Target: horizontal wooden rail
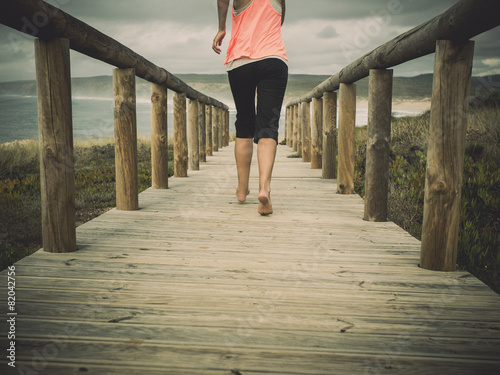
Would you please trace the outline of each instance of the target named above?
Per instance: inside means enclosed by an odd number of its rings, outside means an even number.
[[[116,172],[116,206],[118,210],[135,210],[139,209],[138,192],[137,147],[136,76],[151,82],[151,121],[152,187],[163,189],[168,188],[168,162],[167,89],[174,91],[174,172],[177,177],[187,177],[188,147],[192,171],[199,168],[200,148],[208,150],[203,137],[199,137],[199,128],[206,132],[205,116],[198,116],[198,105],[204,115],[207,108],[218,116],[208,125],[228,139],[228,106],[195,90],[163,68],[157,66],[120,43],[59,9],[39,0],[4,0],[0,16],[0,23],[35,37],[39,125],[39,144],[41,164],[41,185],[43,248],[49,252],[71,252],[76,250],[74,169],[70,71],[70,49],[115,66],[113,74]],[[186,98],[190,98],[190,141],[186,136]],[[222,139],[215,138],[213,142],[223,147]]]
[[[321,98],[325,92],[332,92],[339,89],[340,83],[351,84],[369,76],[370,69],[386,69],[400,64],[435,52],[437,40],[444,40],[465,41],[471,38],[500,25],[500,0],[462,0],[442,14],[422,24],[382,45],[345,67],[338,73],[330,77],[307,94],[288,103],[287,108],[305,101],[311,102],[312,98]]]
[[[137,76],[155,84],[166,84],[169,89],[178,93],[184,93],[189,99],[228,110],[228,106],[213,98],[207,96],[195,90],[177,77],[166,70],[157,66],[129,48],[85,23],[59,9],[40,0],[3,0],[0,15],[0,23],[27,34],[42,39],[67,38],[70,42],[70,48],[95,59],[105,62],[118,68],[134,68]]]
[[[309,160],[309,139],[312,133],[317,136],[319,125],[315,123],[312,129],[307,119],[310,115],[309,102],[313,101],[315,106],[314,120],[319,122],[319,99],[323,97],[323,149],[316,152],[327,155],[323,164],[323,178],[333,178],[336,160],[338,168],[337,192],[341,194],[354,194],[355,151],[356,83],[360,79],[370,76],[369,89],[365,176],[365,221],[386,221],[388,213],[389,158],[391,145],[392,73],[388,68],[436,52],[431,105],[421,248],[421,267],[430,270],[455,271],[457,257],[461,194],[470,85],[474,52],[474,44],[469,39],[500,25],[500,0],[461,0],[444,13],[380,46],[347,66],[337,74],[326,80],[304,96],[288,103],[286,114],[290,116],[291,128],[288,134],[294,140],[288,143],[305,161]],[[331,134],[332,118],[336,118],[336,97],[332,103],[330,96],[339,90],[339,117],[338,143]],[[301,121],[296,121],[296,110],[301,107]],[[334,113],[329,111],[330,106],[334,107]],[[317,167],[317,163],[311,163],[312,168]]]

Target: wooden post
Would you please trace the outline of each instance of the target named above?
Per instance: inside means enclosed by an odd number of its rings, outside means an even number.
[[[213,107],[210,105],[206,105],[206,109],[205,107],[206,113],[206,152],[207,156],[213,156],[213,120],[212,122],[213,116]]]
[[[212,151],[214,152],[218,152],[219,146],[219,112],[218,108],[214,106],[212,109],[212,122],[213,134]]]
[[[366,159],[365,188],[365,195],[364,200],[365,204],[364,215],[364,220],[376,222],[383,222],[387,221],[387,208],[389,176],[389,164],[391,137],[392,90],[393,74],[393,70],[370,70],[369,87],[368,118],[368,129]]]
[[[339,97],[339,145],[338,178],[338,187],[337,192],[340,194],[354,194],[354,141],[355,129],[356,107],[356,84],[340,84]]]
[[[301,105],[301,112],[302,134],[302,162],[311,162],[311,137],[310,106],[310,102],[303,102]]]
[[[222,147],[226,147],[227,145],[227,140],[228,136],[227,127],[226,115],[227,111],[223,108],[221,108],[222,127],[223,129],[222,143]]]
[[[292,121],[291,120],[291,107],[287,107],[286,110],[286,136],[285,134],[286,143],[288,147],[292,147],[293,137],[293,133],[291,125]]]
[[[174,96],[174,177],[187,177],[188,161],[187,134],[186,136],[186,95],[183,93],[175,93]]]
[[[168,122],[167,118],[168,108],[167,100],[168,98],[166,85],[162,85],[152,84],[152,94],[151,98],[152,104],[152,108],[151,112],[152,116],[151,153],[152,179],[152,187],[155,189],[168,189]]]
[[[224,123],[226,127],[226,141],[224,145],[225,147],[229,146],[229,112],[228,110],[224,110],[225,119],[226,119]]]
[[[336,160],[337,154],[337,92],[325,92],[323,95],[323,125],[324,129],[322,161],[322,179],[332,179],[336,178],[337,170],[337,164]]]
[[[41,40],[36,39],[35,44],[38,114],[40,165],[42,229],[43,249],[48,252],[57,253],[72,252],[76,250],[75,197],[73,142],[71,86],[69,41],[65,39]]]
[[[223,147],[224,128],[223,125],[223,109],[219,107],[217,108],[218,116],[217,114],[218,120],[218,149],[222,149]]]
[[[230,126],[229,118],[230,120],[229,114],[229,110],[225,110],[226,118],[226,145],[224,146],[228,146],[230,142]]]
[[[446,40],[438,40],[436,50],[430,121],[430,134],[428,150],[421,249],[421,268],[440,271],[454,271],[456,267],[462,180],[465,150],[465,139],[467,128],[467,118],[474,44],[473,42],[458,43]]]
[[[206,104],[199,102],[198,114],[199,136],[199,150],[200,162],[206,162],[206,108]]]
[[[285,135],[284,140],[285,138],[285,144],[288,144],[288,108],[286,108],[285,111]]]
[[[300,138],[300,125],[298,115],[298,104],[292,107],[292,111],[294,132],[293,150],[297,152],[298,155],[301,155],[301,148],[299,148]]]
[[[224,109],[222,109],[223,119],[224,136],[223,139],[223,147],[226,147],[228,144],[228,139],[229,137],[227,123],[228,125],[227,118],[227,111]]]
[[[192,170],[199,170],[199,137],[198,130],[199,132],[198,117],[198,100],[189,100],[188,105],[188,122],[189,124],[188,129],[189,133],[188,140],[188,154],[189,168]]]
[[[115,149],[116,183],[116,208],[119,210],[136,210],[139,208],[138,203],[138,168],[137,145],[137,127],[136,104],[135,71],[132,67],[125,69],[113,69],[114,100]]]
[[[322,169],[322,157],[323,135],[323,124],[322,126],[323,118],[323,102],[322,98],[313,98],[313,107],[312,126],[311,149],[311,169]]]
[[[226,147],[227,134],[226,117],[226,110],[223,108],[221,108],[222,123],[222,127],[224,130],[222,134],[222,147]]]

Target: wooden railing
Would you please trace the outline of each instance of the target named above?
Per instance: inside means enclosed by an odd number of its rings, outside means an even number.
[[[500,0],[462,0],[444,13],[380,46],[347,66],[302,97],[288,103],[286,113],[286,143],[301,155],[304,161],[311,161],[312,168],[323,168],[323,178],[334,178],[338,169],[337,181],[338,193],[351,195],[354,191],[354,141],[356,106],[356,81],[369,76],[368,132],[365,183],[365,208],[364,219],[372,221],[386,221],[388,192],[392,96],[392,70],[386,69],[435,52],[434,79],[431,108],[429,148],[428,152],[421,250],[421,267],[432,270],[451,271],[456,269],[461,190],[465,148],[465,140],[474,43],[468,39],[500,25]],[[336,129],[337,93],[339,89],[339,102],[338,147]],[[313,114],[311,117],[309,106],[313,100]],[[338,148],[338,167],[335,162]]]
[[[35,37],[35,47],[41,175],[43,249],[49,252],[71,252],[76,250],[75,209],[75,194],[70,67],[70,49],[117,67],[113,72],[116,175],[116,207],[120,210],[138,210],[138,193],[136,101],[135,76],[140,77],[152,83],[152,188],[168,189],[167,89],[174,90],[174,164],[175,176],[187,177],[188,161],[192,170],[199,169],[199,163],[206,161],[206,156],[229,144],[229,127],[228,106],[197,91],[164,69],[152,63],[120,43],[59,9],[39,0],[3,0],[0,23]],[[186,118],[186,102],[189,98],[189,122]]]

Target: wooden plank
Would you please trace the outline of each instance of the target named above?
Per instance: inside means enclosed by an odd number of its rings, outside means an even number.
[[[221,345],[201,345],[159,344],[135,339],[110,341],[74,340],[64,338],[64,348],[57,352],[73,363],[89,363],[90,369],[93,363],[108,365],[113,363],[128,364],[134,366],[150,366],[154,364],[166,363],[174,369],[195,370],[216,369],[230,374],[237,370],[241,373],[262,372],[274,373],[313,374],[351,373],[360,374],[377,366],[384,370],[389,366],[406,374],[425,374],[436,372],[443,374],[472,374],[483,373],[492,374],[498,369],[499,361],[495,360],[487,361],[466,357],[462,360],[459,356],[444,357],[437,354],[424,356],[409,354],[401,351],[405,341],[395,343],[385,355],[377,355],[374,350],[383,348],[377,346],[366,352],[351,353],[347,350],[330,351],[322,348],[305,348],[298,350],[292,347],[279,348],[261,347],[247,348],[233,347],[230,339]],[[29,364],[33,356],[29,351],[30,347],[39,352],[45,347],[55,345],[54,340],[32,339],[28,341],[21,340],[18,345],[19,351],[24,354],[19,363]],[[421,365],[417,368],[412,365],[418,361]]]
[[[314,289],[318,291],[326,290],[332,293],[341,290],[352,290],[359,293],[369,291],[388,292],[395,296],[394,291],[397,287],[398,293],[418,295],[422,294],[431,295],[442,295],[443,291],[453,287],[453,281],[444,282],[434,279],[426,278],[422,280],[414,281],[415,278],[399,280],[389,278],[383,279],[368,275],[362,281],[358,280],[353,281],[343,278],[336,278],[335,286],[330,286],[326,283],[317,282],[313,284],[312,280],[301,286],[305,289]],[[73,277],[55,276],[40,276],[34,277],[27,275],[23,275],[23,283],[21,288],[55,289],[62,290],[92,290],[97,291],[102,290],[104,281],[108,290],[116,290],[116,282],[105,278],[94,271],[90,270],[89,276],[83,275]],[[151,293],[163,288],[164,285],[181,288],[195,284],[202,288],[213,288],[218,285],[223,286],[230,278],[229,274],[226,280],[215,280],[205,277],[201,283],[199,274],[190,278],[173,278],[160,285],[154,281],[137,281],[129,282],[125,280],[120,281],[120,288],[132,292],[138,292],[142,290],[146,290]],[[466,283],[460,283],[460,296],[469,295],[494,297],[493,291],[484,289],[484,285],[477,283]],[[243,286],[248,289],[247,280],[231,278],[231,289],[240,290]],[[265,281],[254,280],[252,286],[264,291],[269,289]],[[273,291],[280,290],[287,287],[286,283],[276,280],[273,284]],[[85,281],[83,285],[78,282]]]
[[[113,322],[124,325],[131,322],[134,326],[157,327],[203,327],[207,328],[250,327],[261,330],[271,330],[298,331],[305,335],[309,332],[345,333],[359,335],[379,335],[385,331],[388,324],[394,329],[386,335],[410,335],[418,337],[427,337],[431,335],[442,338],[468,338],[491,339],[498,343],[499,337],[500,322],[483,322],[479,320],[464,320],[436,319],[432,316],[415,317],[377,316],[354,316],[350,317],[338,315],[333,312],[329,314],[295,313],[281,313],[277,312],[267,313],[255,309],[246,311],[244,317],[231,311],[220,311],[214,314],[209,311],[177,310],[170,308],[155,308],[139,313],[136,309],[110,306],[105,309],[100,305],[82,311],[80,305],[67,303],[57,305],[63,310],[54,314],[50,314],[48,303],[42,302],[38,303],[32,302],[32,312],[21,317],[23,330],[27,332],[24,336],[34,335],[35,331],[29,328],[38,324],[37,328],[39,337],[43,336],[43,327],[39,324],[46,322],[55,326],[54,330],[69,323],[76,324],[89,324],[96,325]],[[90,302],[98,302],[96,298]]]
[[[409,356],[434,356],[437,349],[441,356],[474,360],[498,360],[498,352],[500,348],[500,339],[490,338],[486,339],[480,338],[475,339],[459,337],[434,337],[434,348],[430,348],[427,344],[428,337],[424,334],[420,335],[405,336],[397,332],[390,334],[379,332],[370,334],[362,333],[363,341],[355,331],[355,325],[349,322],[341,322],[335,330],[315,331],[304,331],[298,328],[292,329],[271,328],[261,329],[257,321],[254,326],[242,324],[226,327],[183,326],[134,324],[115,322],[96,323],[92,322],[74,322],[75,331],[85,332],[85,335],[69,335],[68,323],[49,320],[40,320],[44,327],[36,322],[21,319],[18,330],[19,335],[23,340],[43,338],[46,330],[51,330],[53,339],[73,341],[77,336],[79,340],[90,340],[102,343],[125,342],[129,341],[132,333],[136,342],[149,346],[155,345],[162,346],[164,345],[222,347],[230,345],[232,349],[241,348],[269,348],[273,350],[293,349],[303,351],[318,349],[333,353],[371,353],[373,347],[390,347],[396,340],[407,341],[401,348],[402,354]],[[25,355],[21,349],[17,355],[21,356]],[[314,340],[311,340],[311,332],[314,332]]]
[[[144,306],[145,309],[158,304],[165,304],[171,308],[195,310],[206,304],[205,309],[223,310],[227,308],[241,310],[251,310],[258,306],[272,306],[273,311],[286,312],[286,307],[300,301],[308,305],[297,309],[293,313],[319,313],[322,308],[326,309],[335,314],[346,309],[335,305],[339,302],[348,304],[350,309],[355,306],[358,310],[354,315],[365,313],[371,308],[376,307],[381,310],[376,315],[383,316],[395,307],[403,309],[418,306],[417,310],[425,314],[428,307],[444,312],[454,312],[459,309],[463,320],[471,316],[474,309],[481,308],[483,312],[499,319],[500,315],[491,301],[486,295],[472,308],[468,302],[453,296],[435,303],[436,294],[429,295],[410,293],[395,293],[372,290],[360,287],[332,290],[330,295],[326,289],[317,289],[316,285],[295,277],[290,282],[291,288],[276,288],[237,286],[215,292],[199,284],[172,284],[164,283],[164,289],[151,292],[146,289],[134,291],[112,289],[99,292],[92,292],[85,290],[46,289],[33,287],[29,289],[19,288],[16,295],[22,300],[17,308],[21,310],[32,302],[40,302],[85,304],[92,299],[98,300],[102,303],[108,305],[121,306],[128,301],[130,307]],[[232,273],[249,273],[245,270],[232,270]],[[182,291],[175,290],[178,285],[184,285]],[[453,287],[449,287],[449,292],[453,294]]]

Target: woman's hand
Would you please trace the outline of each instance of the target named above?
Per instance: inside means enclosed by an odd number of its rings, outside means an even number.
[[[217,54],[220,54],[221,52],[220,46],[222,45],[222,42],[225,37],[226,33],[226,31],[224,30],[218,32],[213,41],[212,48]]]

